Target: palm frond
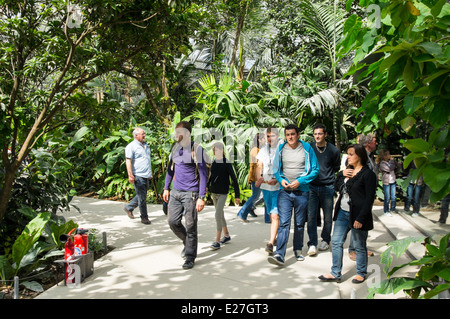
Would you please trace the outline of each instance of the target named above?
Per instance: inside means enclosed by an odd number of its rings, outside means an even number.
[[[315,3],[309,0],[303,0],[299,2],[302,13],[301,20],[307,29],[314,35],[313,39],[317,41],[317,45],[321,48],[326,51],[331,58],[335,51],[335,47],[341,38],[343,30],[344,21],[344,12],[340,9],[338,7],[335,13],[332,6],[326,5],[323,3]]]
[[[328,108],[333,109],[337,104],[339,99],[339,95],[335,89],[331,88],[332,89],[327,89],[320,91],[312,96],[304,100],[300,105],[304,107],[309,107],[314,115],[318,114],[322,114],[325,109]]]

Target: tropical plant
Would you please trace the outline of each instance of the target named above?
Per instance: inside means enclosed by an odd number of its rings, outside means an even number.
[[[383,281],[378,285],[371,288],[369,292],[368,298],[372,298],[377,294],[384,294],[397,293],[402,290],[409,296],[414,299],[422,298],[425,299],[430,299],[443,292],[450,290],[450,247],[449,245],[450,233],[441,238],[439,244],[435,244],[431,238],[419,237],[409,237],[388,243],[388,248],[381,254],[381,263],[385,265],[384,270],[389,279]],[[404,254],[408,247],[413,243],[422,242],[425,247],[426,251],[425,255],[421,259],[397,266],[389,270],[393,260],[393,255],[399,257]],[[414,277],[393,277],[394,273],[407,266],[416,267],[421,267]]]
[[[398,126],[409,135],[401,143],[411,152],[404,160],[405,169],[413,160],[418,168],[413,171],[413,178],[423,175],[424,181],[432,191],[430,201],[435,202],[450,192],[450,164],[445,149],[450,143],[448,128],[450,121],[450,79],[450,50],[448,44],[450,40],[448,36],[450,5],[445,1],[414,0],[410,1],[374,1],[370,0],[358,2],[367,11],[377,9],[379,14],[375,16],[375,22],[369,18],[365,23],[360,16],[353,14],[345,21],[344,30],[345,37],[340,46],[340,55],[347,55],[354,51],[354,63],[348,74],[358,74],[359,81],[367,81],[369,91],[358,111],[359,118],[357,130],[365,132],[380,130],[387,136]],[[425,126],[426,135],[418,136],[418,131],[421,126]],[[349,0],[346,3],[348,11],[355,1]],[[373,63],[366,62],[368,57],[373,57]]]
[[[332,73],[331,83],[334,87],[337,77],[336,72],[338,59],[337,54],[337,46],[342,36],[344,24],[345,11],[341,10],[337,5],[337,1],[331,6],[328,1],[318,2],[317,3],[309,0],[301,0],[299,3],[301,11],[300,20],[308,31],[310,35],[310,41],[326,52],[327,59]]]
[[[320,105],[332,109],[333,127],[335,144],[339,150],[341,146],[340,131],[341,122],[339,124],[340,112],[340,108],[339,104],[340,100],[339,95],[336,90],[337,70],[337,65],[339,58],[337,55],[337,47],[342,37],[343,31],[345,12],[338,7],[337,0],[334,0],[333,6],[329,5],[327,0],[319,3],[315,3],[309,0],[300,0],[301,16],[301,20],[304,24],[305,28],[309,31],[313,43],[326,52],[328,62],[332,73],[328,89],[321,92],[311,98],[315,105],[319,104],[315,101],[320,99],[325,102]]]
[[[0,1],[0,28],[2,36],[0,42],[0,125],[1,163],[3,170],[0,189],[0,223],[4,217],[11,198],[11,193],[17,172],[25,159],[34,147],[39,145],[46,134],[68,123],[67,118],[61,115],[69,109],[69,99],[84,88],[87,83],[100,76],[115,70],[124,73],[138,74],[144,84],[158,79],[158,84],[167,77],[166,66],[175,54],[186,51],[189,44],[189,32],[192,21],[190,17],[195,14],[190,8],[190,1],[126,1],[118,3],[114,1],[103,1],[100,7],[97,1],[76,1],[76,4],[69,6],[69,1],[57,1],[45,0],[38,3],[34,1]],[[73,122],[75,118],[70,118],[69,123]]]
[[[77,227],[73,220],[63,224],[58,223],[57,219],[53,220],[50,212],[44,212],[36,215],[26,226],[20,235],[15,241],[11,250],[4,255],[0,255],[0,280],[10,280],[19,275],[28,277],[39,271],[42,264],[49,258],[63,255],[64,251],[60,249],[60,245],[59,236],[64,233],[68,233],[72,229]],[[23,281],[22,284],[37,291],[42,291],[42,287],[36,281]]]
[[[278,106],[278,102],[283,100],[283,96],[269,96],[263,91],[261,86],[247,81],[238,82],[231,72],[220,75],[217,81],[214,74],[206,75],[199,81],[200,87],[196,89],[197,97],[197,102],[202,107],[187,117],[198,121],[200,126],[207,129],[201,141],[208,141],[212,138],[224,141],[227,153],[234,157],[229,160],[239,159],[244,161],[238,161],[238,170],[239,182],[242,187],[247,186],[245,172],[248,172],[248,156],[246,156],[248,149],[248,144],[252,142],[255,135],[259,129],[271,126],[283,127],[289,120],[280,116],[280,110],[283,106]],[[200,129],[198,134],[203,134]]]
[[[50,211],[54,216],[57,212],[73,208],[77,207],[70,204],[72,198],[75,194],[74,184],[76,179],[72,169],[73,165],[70,158],[60,157],[53,152],[56,148],[51,150],[47,148],[37,148],[32,151],[30,156],[21,168],[20,175],[16,179],[12,189],[12,196],[14,199],[8,207],[7,213],[4,218],[5,222],[0,224],[0,254],[10,251],[13,244],[28,223],[36,217],[36,212],[43,212]],[[0,178],[3,172],[0,169]]]

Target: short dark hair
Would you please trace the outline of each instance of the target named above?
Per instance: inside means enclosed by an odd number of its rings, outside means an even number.
[[[355,150],[355,154],[361,159],[361,163],[363,167],[364,166],[367,165],[368,161],[368,155],[366,149],[360,144],[352,144],[347,147],[347,150],[351,148],[352,148]]]
[[[290,130],[294,129],[298,135],[298,132],[299,134],[300,130],[298,126],[294,124],[288,124],[285,128],[285,133],[286,131],[286,130]]]
[[[260,147],[260,141],[259,143],[260,137],[260,133],[256,133],[256,134],[253,140],[253,147],[261,148]]]
[[[191,133],[192,132],[192,128],[191,124],[187,121],[180,121],[176,126],[176,128],[182,127],[186,129]]]
[[[266,133],[276,133],[274,134],[279,135],[279,132],[278,128],[274,127],[269,127],[266,129]]]
[[[313,133],[316,129],[322,129],[323,131],[323,133],[327,133],[327,129],[325,125],[321,123],[317,124],[316,124],[313,129]]]

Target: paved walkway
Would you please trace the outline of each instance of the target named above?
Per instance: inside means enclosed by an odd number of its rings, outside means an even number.
[[[74,209],[62,214],[68,219],[74,219],[82,228],[97,229],[99,236],[106,231],[108,243],[116,248],[95,262],[93,275],[84,280],[79,288],[70,288],[61,283],[39,295],[38,299],[227,299],[335,299],[366,298],[371,280],[359,285],[352,284],[351,280],[356,273],[355,263],[348,258],[346,250],[344,256],[343,283],[321,283],[317,277],[330,271],[331,263],[331,251],[319,252],[317,257],[307,257],[301,263],[295,260],[291,246],[287,247],[286,266],[281,268],[268,263],[264,248],[269,236],[269,224],[264,223],[262,207],[258,208],[256,218],[249,217],[250,223],[243,223],[236,219],[237,207],[226,207],[225,212],[232,240],[216,252],[208,249],[215,236],[214,207],[208,206],[199,215],[199,241],[198,256],[194,269],[182,270],[183,260],[180,256],[182,245],[169,228],[161,205],[149,205],[149,215],[152,225],[143,225],[138,218],[130,220],[123,210],[124,203],[98,199],[75,197],[72,203],[80,208],[81,213]],[[382,216],[382,207],[374,207],[375,229],[369,232],[368,247],[376,254],[368,259],[373,278],[380,272],[381,279],[385,279],[379,261],[387,243],[397,238],[421,234],[403,215],[397,214],[391,217]],[[437,220],[438,213],[421,212],[429,218],[417,217],[422,228],[432,228],[435,234],[450,231],[450,225],[437,225],[429,220]],[[415,245],[408,256],[420,258],[423,254],[423,246]],[[376,299],[395,299],[404,297],[403,292],[396,295],[378,295]],[[407,255],[395,260],[394,265],[411,261]],[[308,237],[305,231],[305,255]],[[292,246],[292,231],[289,240]]]

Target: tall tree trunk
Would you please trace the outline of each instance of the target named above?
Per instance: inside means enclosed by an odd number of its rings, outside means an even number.
[[[165,123],[167,121],[167,117],[160,111],[156,102],[153,97],[151,90],[148,84],[148,83],[143,81],[141,84],[144,92],[148,101],[150,102],[150,106],[151,105],[155,115],[163,122]]]
[[[335,145],[341,152],[340,137],[340,124],[339,126],[340,114],[339,101],[338,99],[333,109],[333,124],[335,139]],[[334,11],[333,18],[334,22],[333,43],[333,50],[331,58],[333,77],[333,87],[336,88],[336,18],[337,2],[338,1],[334,0]]]
[[[170,98],[167,86],[166,71],[166,63],[165,58],[162,62],[162,68],[163,74],[162,72],[161,82],[162,96],[163,96],[162,100],[163,108],[163,113],[165,117],[168,113],[168,109],[170,104]]]
[[[5,165],[5,173],[4,178],[3,185],[1,185],[0,200],[0,224],[3,219],[6,213],[7,209],[10,199],[14,182],[15,180],[15,175],[19,166],[22,161],[15,160],[12,164]]]
[[[241,8],[236,29],[236,31],[234,43],[232,54],[231,56],[230,67],[234,67],[236,60],[236,54],[239,44],[241,31],[242,31],[246,15],[247,14],[248,2],[244,0],[241,4]]]

